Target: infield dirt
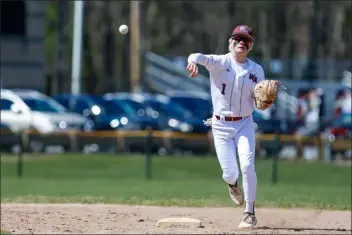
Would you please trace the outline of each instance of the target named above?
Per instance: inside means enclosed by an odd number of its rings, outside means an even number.
[[[351,234],[351,211],[329,211],[302,209],[257,208],[256,212],[258,221],[258,229],[249,231],[238,230],[237,226],[240,220],[243,210],[242,208],[206,208],[172,207],[138,206],[123,205],[61,204],[1,204],[1,229],[18,234],[75,234],[79,233],[102,234],[216,234],[242,234],[246,233],[253,234]],[[157,227],[157,220],[168,217],[181,217],[195,218],[202,221],[203,227]]]

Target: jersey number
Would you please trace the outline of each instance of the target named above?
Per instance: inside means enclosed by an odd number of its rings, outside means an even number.
[[[225,95],[225,92],[226,84],[223,83],[222,85],[222,89],[221,94]]]

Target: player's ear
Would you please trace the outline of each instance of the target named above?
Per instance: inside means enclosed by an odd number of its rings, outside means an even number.
[[[233,42],[235,41],[231,38],[229,38],[229,46],[228,47],[230,52],[232,52],[233,46]]]
[[[249,47],[248,51],[251,51],[253,49],[254,43],[255,42],[251,42],[249,45]]]
[[[229,45],[233,45],[233,41],[234,42],[233,38],[229,38]]]

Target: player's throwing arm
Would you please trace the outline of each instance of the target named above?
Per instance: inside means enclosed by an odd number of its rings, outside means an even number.
[[[225,58],[220,58],[224,56],[214,55],[205,55],[201,53],[193,53],[195,54],[191,54],[188,58],[188,64],[186,68],[186,70],[190,73],[190,77],[196,77],[198,74],[198,68],[197,64],[204,66],[209,72],[214,70],[216,68],[220,68],[225,62]]]

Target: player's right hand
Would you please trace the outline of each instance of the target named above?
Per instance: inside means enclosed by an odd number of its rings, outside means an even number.
[[[189,62],[186,69],[188,69],[186,70],[190,73],[190,77],[196,77],[198,74],[198,68],[197,64],[193,62]]]

